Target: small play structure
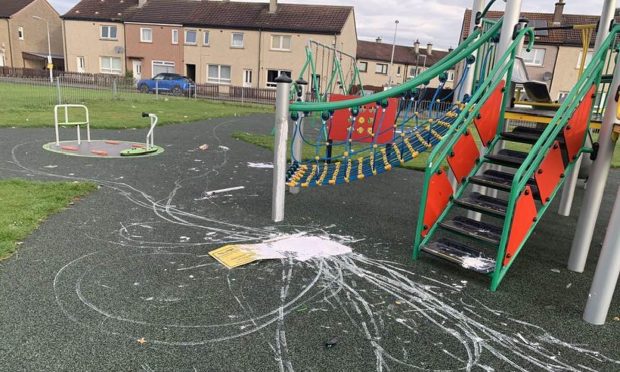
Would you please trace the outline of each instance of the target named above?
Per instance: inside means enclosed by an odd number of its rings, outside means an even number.
[[[116,140],[92,140],[90,130],[90,114],[88,109],[85,105],[71,104],[55,105],[54,111],[56,140],[43,146],[46,150],[74,156],[106,158],[135,157],[142,157],[152,155],[156,155],[163,152],[163,148],[155,145],[153,137],[155,127],[158,121],[157,115],[150,113],[142,113],[142,117],[150,118],[150,127],[144,143]],[[77,128],[77,140],[60,141],[60,127],[73,127]],[[81,139],[81,128],[86,127],[86,142]],[[73,116],[78,117],[83,120],[70,120],[70,109],[74,109]]]
[[[620,25],[611,24],[615,1],[607,1],[597,36],[595,54],[587,65],[582,61],[576,83],[565,99],[543,120],[509,120],[506,110],[514,104],[514,83],[526,84],[538,101],[532,106],[551,104],[548,92],[537,94],[541,84],[529,80],[524,66],[518,56],[522,47],[530,51],[536,39],[535,29],[519,18],[521,1],[507,0],[504,19],[496,20],[485,19],[485,15],[493,1],[472,20],[470,36],[447,56],[427,70],[405,83],[382,92],[364,96],[351,96],[344,92],[317,94],[313,102],[304,102],[306,81],[302,75],[295,83],[287,76],[279,76],[276,118],[272,217],[275,222],[283,220],[286,185],[292,193],[314,186],[345,184],[380,174],[402,165],[424,151],[428,151],[413,249],[413,258],[418,260],[422,252],[491,277],[491,290],[496,290],[554,199],[565,186],[560,208],[570,211],[580,159],[585,156],[596,159],[592,168],[568,268],[581,273],[589,248],[615,143],[612,133],[620,89],[620,69],[612,63],[618,56],[617,38],[620,33]],[[446,72],[459,64],[467,77],[464,98],[441,110],[434,110],[443,103],[435,97],[426,102],[422,98],[430,80],[437,79],[443,84]],[[610,300],[614,286],[599,281],[592,293],[598,303]],[[589,47],[593,25],[569,25],[562,28],[582,31],[584,51]],[[592,117],[608,106],[602,119],[597,144],[589,129]],[[616,258],[613,264],[603,263],[606,278],[619,272],[620,260]],[[292,161],[287,164],[288,120],[294,122],[290,153]],[[536,106],[527,114],[537,118]],[[610,247],[620,246],[616,237]],[[425,102],[429,107],[428,112],[421,108]],[[314,150],[313,156],[308,155],[308,148]],[[291,84],[296,95],[290,96]],[[613,78],[607,72],[614,69]]]

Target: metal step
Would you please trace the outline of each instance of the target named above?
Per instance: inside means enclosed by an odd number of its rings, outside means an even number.
[[[506,149],[502,149],[496,154],[490,154],[484,155],[488,160],[495,164],[516,168],[518,168],[524,161],[528,154],[527,152],[524,152]]]
[[[507,201],[480,194],[481,193],[473,192],[466,197],[455,199],[454,203],[464,208],[487,214],[501,217],[505,217],[507,206]]]
[[[470,183],[491,188],[507,192],[511,191],[514,174],[495,170],[485,170],[482,174],[470,177]],[[534,179],[528,180],[528,184],[531,188],[534,197],[539,197],[539,193]]]
[[[544,129],[517,126],[513,130],[509,132],[505,132],[501,133],[502,139],[520,143],[533,144],[537,142],[544,130]],[[564,143],[564,138],[561,134],[556,138],[560,143]]]
[[[470,181],[471,183],[496,189],[504,191],[510,191],[514,174],[499,171],[495,170],[486,170],[481,174],[470,177]]]
[[[486,255],[482,252],[458,242],[446,238],[442,238],[438,240],[425,245],[421,247],[421,250],[435,256],[457,264],[464,268],[484,274],[494,272],[496,263],[495,259]]]
[[[483,241],[496,245],[498,245],[501,238],[502,231],[502,227],[497,226],[482,222],[462,216],[456,216],[449,220],[444,221],[439,224],[444,229],[461,234],[462,235]]]

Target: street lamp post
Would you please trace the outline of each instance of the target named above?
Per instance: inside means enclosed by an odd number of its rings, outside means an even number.
[[[31,17],[37,20],[43,21],[46,23],[47,37],[48,51],[47,62],[47,67],[49,71],[50,82],[53,83],[52,61],[51,50],[50,35],[49,26],[49,22],[45,19],[39,16],[33,16]]]
[[[395,49],[396,37],[397,33],[397,29],[399,22],[398,20],[395,20],[395,28],[393,42],[392,48],[390,65],[389,69],[388,86],[389,87],[391,87],[392,82],[393,64]]]

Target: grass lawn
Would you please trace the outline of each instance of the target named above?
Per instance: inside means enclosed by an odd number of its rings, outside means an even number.
[[[141,117],[141,112],[149,112],[157,114],[160,120],[158,124],[168,124],[189,122],[215,118],[266,112],[273,112],[273,107],[266,105],[242,105],[229,103],[164,96],[157,99],[151,94],[129,93],[121,93],[117,99],[113,97],[111,91],[96,91],[87,89],[69,88],[63,88],[62,95],[70,102],[78,102],[85,105],[89,108],[92,128],[118,129],[148,127],[149,120]],[[37,86],[21,84],[3,83],[0,86],[0,100],[2,107],[0,111],[0,127],[38,127],[54,125],[53,107],[56,94],[54,89],[46,86]],[[70,117],[71,121],[83,120],[76,112],[75,117]]]
[[[14,179],[0,181],[0,260],[7,258],[16,250],[20,241],[27,237],[48,216],[63,209],[71,202],[83,196],[96,189],[96,185],[91,183],[47,182],[36,182]]]
[[[233,138],[273,151],[274,137],[270,135],[252,134],[252,133],[236,131],[232,135]],[[415,159],[414,159],[406,163],[402,168],[417,170],[424,170],[430,151],[420,153]],[[315,151],[314,147],[307,144],[304,144],[302,153],[303,159],[313,159],[315,156]],[[620,167],[620,141],[617,142],[612,162],[612,167],[616,168]],[[508,148],[521,151],[527,151],[531,146],[516,143],[512,143]],[[334,156],[338,155],[336,149],[334,149]],[[324,148],[321,149],[321,154],[324,154]],[[290,141],[288,145],[290,149]]]

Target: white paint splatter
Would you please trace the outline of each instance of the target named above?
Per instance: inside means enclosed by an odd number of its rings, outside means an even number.
[[[273,169],[274,167],[272,163],[251,162],[247,162],[247,166],[251,168],[268,169]]]

